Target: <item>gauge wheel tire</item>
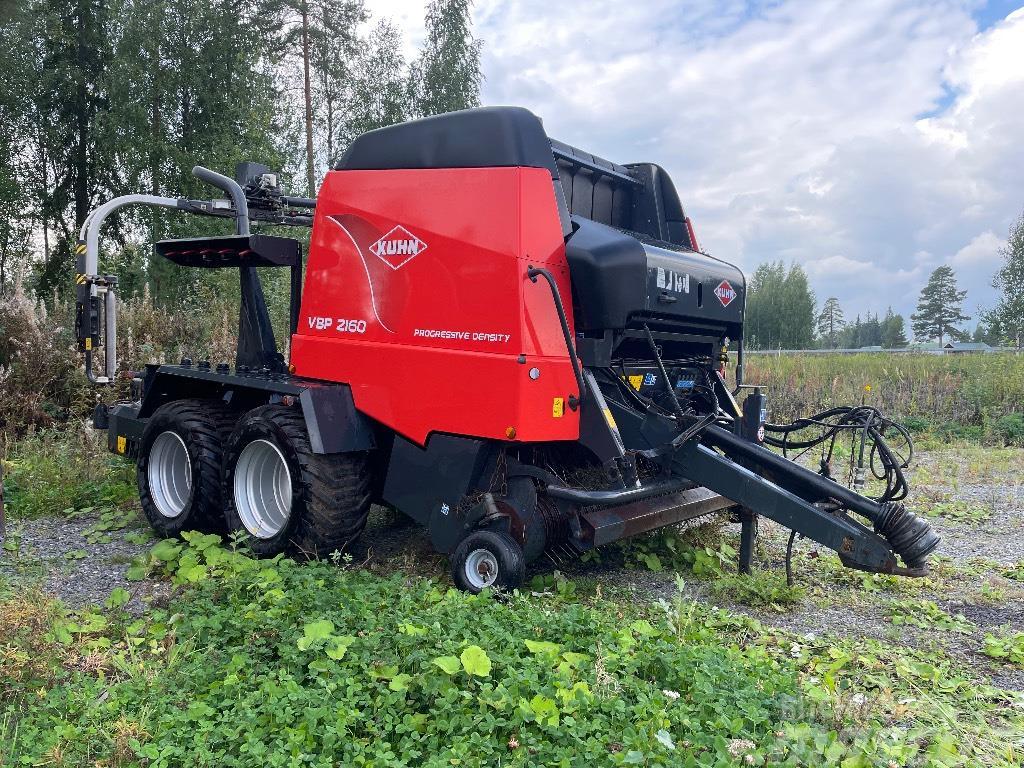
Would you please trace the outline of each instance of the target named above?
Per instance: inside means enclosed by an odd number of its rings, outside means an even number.
[[[235,416],[229,408],[220,401],[187,399],[168,403],[158,408],[148,420],[142,436],[136,468],[136,475],[141,507],[154,530],[163,537],[174,537],[185,531],[224,532],[224,507],[221,491],[221,472],[224,441],[230,432]]]
[[[326,557],[336,551],[343,552],[365,528],[371,500],[371,474],[365,453],[316,454],[312,449],[302,413],[280,405],[268,405],[249,411],[237,424],[226,443],[222,489],[229,531],[238,534],[255,555],[264,556],[288,553],[311,558]]]
[[[467,535],[457,547],[451,558],[451,569],[453,580],[459,589],[476,594],[487,587],[511,591],[521,586],[525,577],[525,559],[522,547],[506,532],[491,530],[478,530]]]

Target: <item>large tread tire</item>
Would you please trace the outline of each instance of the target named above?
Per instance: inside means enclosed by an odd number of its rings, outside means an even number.
[[[136,468],[136,475],[142,509],[154,530],[163,537],[179,536],[183,531],[223,532],[225,528],[221,484],[223,445],[237,416],[224,403],[215,400],[185,399],[168,403],[158,408],[148,420],[141,441]],[[164,432],[172,432],[178,435],[186,447],[191,471],[191,489],[187,503],[180,513],[172,517],[163,513],[155,501],[149,480],[150,453],[155,440]]]
[[[228,528],[239,535],[257,556],[270,556],[285,552],[311,558],[327,557],[336,551],[343,552],[359,535],[365,527],[371,504],[371,473],[366,453],[315,454],[312,449],[302,413],[280,405],[267,405],[249,411],[237,424],[226,444],[222,490]],[[291,505],[288,521],[276,535],[266,538],[257,537],[245,527],[235,501],[235,470],[242,451],[254,440],[267,440],[277,447],[287,464],[292,484]]]

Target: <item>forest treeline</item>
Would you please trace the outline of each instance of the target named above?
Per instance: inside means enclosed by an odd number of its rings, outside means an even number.
[[[798,264],[787,265],[779,261],[762,263],[750,274],[747,284],[745,343],[751,349],[857,349],[867,347],[900,348],[909,345],[907,323],[903,316],[888,308],[885,315],[860,311],[851,319],[837,297],[828,297],[819,305],[804,268]],[[941,265],[933,270],[919,295],[916,310],[909,318],[914,342],[983,342],[993,346],[1016,346],[1019,350],[1024,342],[1024,219],[1024,215],[1011,226],[1006,245],[999,250],[1003,262],[991,279],[997,298],[993,307],[979,311],[974,318],[963,312],[967,291],[960,288],[956,274],[950,265]],[[974,330],[969,332],[964,325],[974,319]]]
[[[72,287],[72,244],[89,210],[111,197],[134,192],[199,198],[220,194],[191,177],[196,163],[230,174],[238,162],[251,159],[281,171],[287,192],[312,196],[322,177],[359,133],[412,118],[479,105],[482,42],[473,36],[470,0],[426,0],[424,40],[412,50],[390,18],[373,16],[363,0],[0,0],[0,43],[8,56],[0,72],[0,295],[10,295],[16,285],[47,301]],[[1024,223],[1015,224],[1004,250],[1005,263],[993,280],[1000,304],[972,319],[962,311],[964,295],[948,265],[934,270],[909,321],[891,310],[880,316],[828,297],[819,302],[802,267],[775,262],[761,264],[749,276],[746,339],[750,348],[902,347],[912,335],[915,341],[967,339],[966,322],[973,321],[975,340],[1019,345],[1024,335]],[[234,276],[180,268],[151,256],[150,243],[165,237],[195,235],[224,229],[225,224],[163,211],[128,208],[115,215],[105,227],[104,270],[119,275],[122,297],[147,295],[160,307],[206,307],[215,300],[217,316],[232,315],[237,296]],[[272,314],[283,331],[287,289],[285,276],[265,277]]]
[[[479,104],[481,43],[471,33],[471,0],[430,0],[425,7],[425,38],[413,57],[392,20],[372,17],[363,0],[40,0],[0,4],[0,41],[7,58],[0,72],[0,292],[9,291],[17,277],[44,296],[71,283],[73,241],[89,210],[109,198],[130,192],[207,197],[212,193],[190,175],[196,163],[231,174],[237,161],[252,160],[282,171],[289,192],[308,196],[355,136],[367,130],[417,117]],[[108,249],[129,293],[149,283],[156,301],[172,301],[194,287],[195,277],[150,258],[144,242],[196,231],[196,222],[175,214],[126,209],[104,229],[114,247]]]

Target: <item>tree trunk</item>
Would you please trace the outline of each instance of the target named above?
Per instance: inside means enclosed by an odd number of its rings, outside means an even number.
[[[161,104],[159,86],[159,63],[156,56],[154,56],[153,69],[154,75],[153,90],[151,102],[151,140],[150,161],[151,183],[151,194],[155,196],[159,195],[160,189],[160,160],[161,132]]]
[[[152,91],[150,108],[151,112],[150,137],[150,190],[152,195],[156,196],[160,195],[161,181],[160,166],[162,142],[162,136],[160,80],[160,55],[159,43],[154,42],[154,48],[150,51],[151,57],[150,65],[153,79],[151,85]],[[151,217],[151,241],[156,243],[160,238],[160,224],[161,220],[159,210],[154,207]]]
[[[315,197],[314,149],[312,128],[313,118],[310,73],[309,28],[308,22],[309,18],[307,4],[304,0],[301,5],[304,82],[306,161],[308,196]]]
[[[329,95],[326,102],[327,110],[327,152],[328,168],[332,167],[334,160],[334,156],[333,135],[334,131],[333,108],[333,98]]]
[[[47,206],[47,183],[48,177],[46,165],[46,146],[43,138],[41,125],[37,126],[38,132],[40,169],[41,173],[39,192],[39,204],[41,216],[41,224],[43,239],[44,250],[43,257],[43,265],[49,262],[49,247]]]
[[[75,216],[75,231],[79,230],[84,223],[89,211],[88,145],[89,133],[87,65],[86,20],[88,12],[84,0],[78,2],[76,63],[78,68],[78,81],[76,89],[76,120],[77,142],[74,155],[75,173],[74,194]]]

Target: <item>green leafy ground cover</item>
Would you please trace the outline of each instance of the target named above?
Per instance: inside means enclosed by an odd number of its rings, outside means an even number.
[[[1024,668],[1024,636],[1011,616],[986,625],[947,600],[950,593],[977,584],[976,606],[1003,607],[1024,580],[1024,565],[937,559],[930,579],[912,580],[848,571],[829,557],[799,557],[797,587],[787,587],[774,551],[758,553],[769,562],[751,578],[735,574],[735,539],[712,527],[685,533],[669,529],[593,555],[582,576],[542,573],[520,595],[467,597],[437,580],[444,566],[418,568],[382,562],[377,574],[339,562],[253,561],[207,537],[162,544],[127,572],[149,591],[170,581],[176,590],[170,602],[160,598],[140,616],[128,613],[130,591],[115,588],[103,608],[75,613],[26,587],[55,567],[17,552],[20,526],[46,514],[81,518],[85,542],[147,537],[124,529],[138,519],[131,467],[111,460],[82,434],[39,434],[10,447],[4,469],[11,526],[9,583],[0,576],[0,766],[355,765],[643,765],[1020,766],[1024,752],[1024,699],[982,682],[982,675]],[[1020,450],[963,446],[927,451],[915,465],[916,494],[938,520],[987,527],[1012,503],[1011,496],[961,495],[961,491],[1013,483],[1023,466]],[[794,613],[881,611],[891,631],[874,640],[786,632],[735,613],[748,605],[782,618]],[[670,583],[673,571],[690,581],[670,605],[616,589],[607,576],[621,565]],[[74,566],[92,553],[70,546],[58,558]],[[964,665],[964,649],[989,665]],[[711,608],[708,602],[735,605],[734,612]],[[908,647],[911,634],[928,642]],[[692,601],[695,586],[706,599]]]
[[[128,592],[115,589],[104,609],[72,614],[44,598],[6,595],[0,604],[0,765],[95,766],[362,765],[366,766],[617,765],[727,766],[740,765],[918,766],[1020,765],[1024,714],[1020,698],[969,679],[949,660],[865,641],[839,643],[796,637],[682,598],[656,605],[627,605],[602,597],[579,598],[569,590],[531,594],[468,596],[426,579],[397,575],[386,578],[324,562],[256,561],[219,545],[216,537],[194,534],[187,543],[161,542],[141,567],[172,579],[179,591],[172,601],[137,618],[125,612]]]

